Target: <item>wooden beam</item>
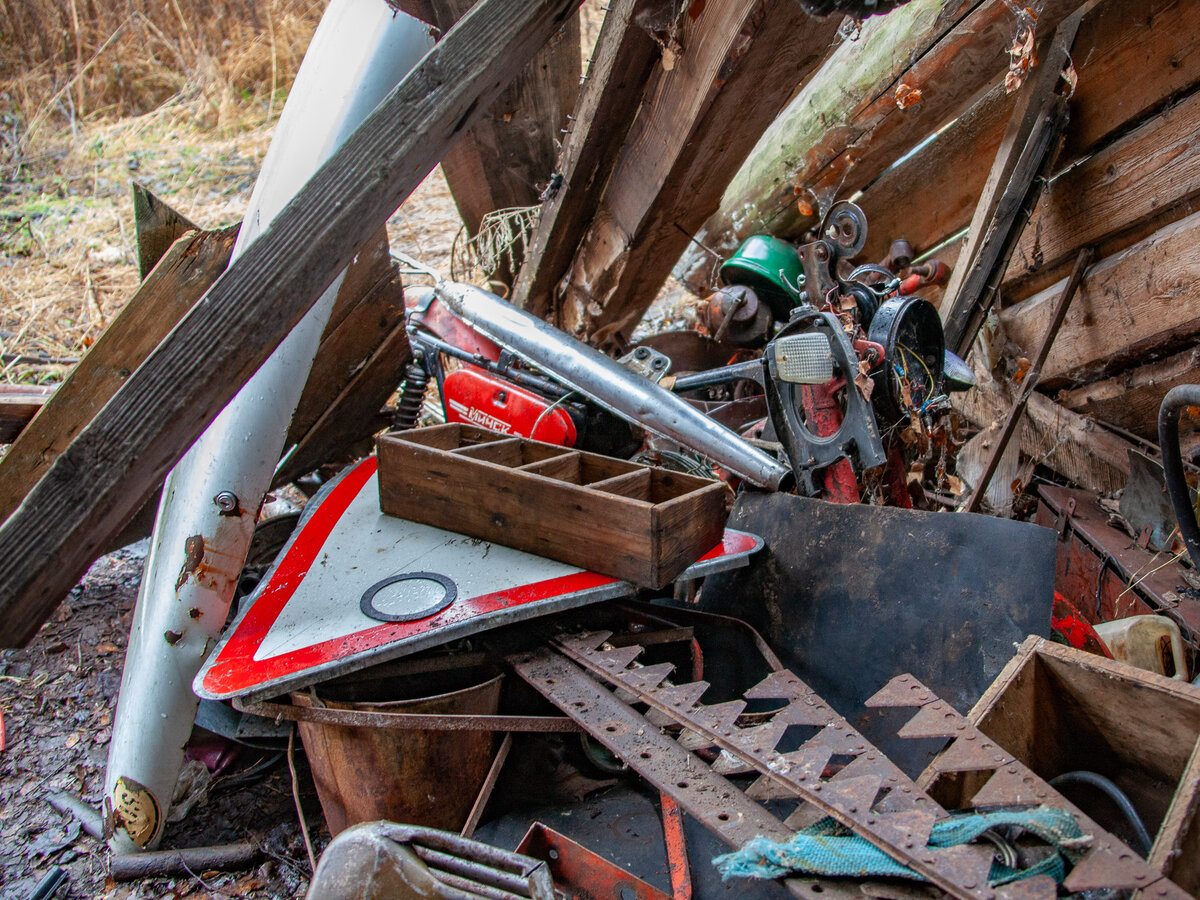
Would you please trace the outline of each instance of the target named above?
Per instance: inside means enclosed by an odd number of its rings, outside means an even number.
[[[55,391],[54,386],[0,384],[0,443],[12,443],[29,423]]]
[[[235,226],[220,231],[191,233],[175,242],[68,376],[55,395],[16,440],[0,464],[0,522],[8,518],[60,456],[226,268],[239,228]]]
[[[581,61],[579,16],[571,16],[482,115],[481,119],[452,146],[440,163],[457,207],[470,235],[478,233],[483,215],[496,210],[537,205],[540,194],[554,176],[559,147],[578,93]],[[433,18],[426,18],[445,34],[472,6],[476,0],[420,0]],[[501,281],[510,281],[515,273],[506,270],[496,274]],[[513,248],[519,267],[523,246]]]
[[[1153,356],[1177,352],[1195,343],[1200,327],[1200,298],[1194,288],[1200,280],[1200,212],[1160,229],[1149,238],[1095,264],[1085,278],[1078,297],[1066,319],[1060,339],[1049,356],[1043,375],[1043,384],[1048,391],[1066,387],[1072,382],[1090,382]],[[999,312],[998,316],[1008,338],[1028,355],[1048,322],[1053,301],[1061,287],[1061,282],[1022,302]]]
[[[132,181],[132,190],[140,276],[145,279],[161,258],[175,242],[187,232],[204,230],[169,205],[162,201],[147,188],[136,181]]]
[[[717,206],[721,194],[759,135],[784,106],[798,84],[824,59],[840,22],[809,18],[795,3],[774,3],[761,0],[709,0],[693,19],[691,13],[683,19],[679,41],[685,49],[669,69],[665,64],[655,69],[617,165],[571,267],[562,298],[562,324],[566,330],[604,342],[606,334],[620,344],[653,299],[693,232]]]
[[[1082,14],[1081,10],[1069,17],[1038,47],[1042,61],[1034,76],[1026,80],[1008,123],[971,222],[966,241],[944,295],[950,299],[944,314],[947,348],[965,358],[994,299],[995,293],[1012,253],[1047,178],[1053,172],[1067,121],[1067,101],[1061,90],[1066,66]]]
[[[320,417],[325,413],[379,346],[404,319],[403,294],[397,267],[391,259],[386,230],[380,229],[359,252],[344,277],[295,412],[290,423],[284,446],[289,447],[299,442]],[[356,424],[346,421],[346,427],[353,430]],[[405,361],[399,361],[401,371]]]
[[[1025,414],[1017,430],[1020,447],[1026,456],[1043,463],[1081,487],[1109,496],[1123,488],[1129,473],[1128,451],[1133,444],[1104,429],[1092,420],[1062,407],[1036,391],[1029,399]],[[982,429],[1003,421],[1013,402],[1010,391],[1004,390],[976,367],[977,375],[982,375],[979,385],[968,392],[951,395],[954,408]]]
[[[603,22],[557,168],[564,179],[542,205],[539,219],[514,291],[513,303],[541,317],[552,308],[552,293],[566,272],[620,156],[620,150],[639,108],[644,87],[660,50],[641,21],[652,15],[662,15],[663,0],[613,0]]]
[[[971,106],[991,86],[1004,76],[1017,23],[1010,4],[1002,0],[942,3],[937,0],[915,0],[883,17],[866,21],[858,42],[844,44],[767,131],[722,198],[719,209],[696,234],[699,241],[719,251],[728,253],[750,234],[766,232],[787,238],[796,238],[818,221],[802,214],[797,207],[797,192],[816,210],[827,208],[837,196],[849,196],[868,185],[906,152]],[[1038,16],[1038,34],[1049,34],[1080,5],[1080,0],[1047,0]],[[707,278],[708,262],[690,251],[675,273],[692,286]],[[920,91],[922,100],[901,110],[896,101],[896,89],[901,85]]]
[[[0,529],[0,645],[24,644],[79,577],[98,544],[96,535],[109,533],[132,515],[159,481],[355,255],[355,251],[378,229],[435,165],[454,140],[473,124],[505,85],[574,11],[575,0],[481,0],[381,103],[222,276],[59,457]]]
[[[1095,245],[1101,255],[1109,255],[1134,243],[1163,225],[1191,211],[1200,195],[1200,147],[1195,138],[1200,129],[1200,92],[1194,93],[1055,179],[1042,198],[1017,249],[1004,281],[1005,297],[1020,299],[1061,278],[1079,246]]]
[[[1167,392],[1175,386],[1200,382],[1200,348],[1193,347],[1178,354],[1125,371],[1113,377],[1059,393],[1058,400],[1069,409],[1113,425],[1157,443],[1157,418],[1161,403]]]

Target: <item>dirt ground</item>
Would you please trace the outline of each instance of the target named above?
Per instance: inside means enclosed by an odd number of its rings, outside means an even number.
[[[5,731],[0,757],[0,898],[26,898],[53,867],[65,868],[70,880],[56,897],[302,897],[311,874],[293,801],[289,768],[278,752],[246,749],[213,782],[205,799],[185,821],[167,826],[163,847],[207,846],[248,839],[264,844],[264,858],[252,869],[232,874],[197,872],[192,876],[115,885],[108,877],[106,848],[45,801],[50,792],[63,790],[98,808],[125,649],[145,551],[144,542],[98,560],[26,649],[0,651],[0,707]],[[225,135],[195,126],[183,111],[166,110],[136,119],[84,127],[25,163],[9,167],[0,189],[0,343],[6,355],[2,375],[8,382],[51,383],[59,381],[134,291],[138,280],[130,182],[134,177],[201,226],[216,227],[238,221],[243,211],[272,131],[269,121]],[[439,169],[434,171],[388,223],[392,246],[448,273],[450,249],[461,222]],[[327,837],[302,751],[296,751],[301,796],[318,854]],[[46,358],[41,362],[20,361],[19,356]]]

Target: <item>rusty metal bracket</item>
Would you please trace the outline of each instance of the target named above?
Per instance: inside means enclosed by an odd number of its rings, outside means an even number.
[[[917,714],[899,731],[902,737],[947,737],[953,740],[930,765],[934,773],[993,772],[991,776],[970,801],[976,807],[1047,805],[1067,810],[1074,816],[1085,837],[1079,849],[1085,854],[1068,875],[1064,885],[1071,892],[1099,889],[1141,889],[1146,897],[1180,899],[1190,896],[1115,837],[1094,822],[1025,765],[988,738],[965,717],[910,675],[901,675],[891,681],[866,703],[873,708],[918,708]]]
[[[232,702],[236,710],[278,721],[305,721],[328,725],[386,729],[406,729],[463,731],[524,732],[577,732],[583,730],[569,718],[557,717],[485,715],[443,715],[336,709],[321,707],[304,707],[268,702],[248,702],[235,697]]]
[[[671,896],[635,876],[576,842],[540,823],[534,822],[517,847],[516,853],[544,861],[553,877],[556,890],[568,900],[674,900]]]

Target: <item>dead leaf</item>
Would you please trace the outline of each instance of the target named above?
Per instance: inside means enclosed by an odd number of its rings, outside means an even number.
[[[902,82],[897,87],[895,94],[895,100],[898,108],[904,110],[918,103],[922,98],[922,94],[921,90],[912,86]]]
[[[1074,94],[1078,83],[1078,75],[1076,70],[1072,63],[1069,63],[1061,75],[1069,87],[1068,95],[1068,99]]]
[[[78,744],[80,740],[80,735],[77,733],[72,733],[67,738],[65,742],[65,747],[68,749],[72,748]]]
[[[1023,381],[1031,367],[1031,360],[1022,356],[1016,360],[1017,368],[1013,378],[1014,383],[1020,384]]]
[[[957,497],[962,495],[965,490],[963,482],[956,476],[947,474],[945,477],[952,495]]]
[[[118,646],[110,642],[105,641],[97,645],[96,650],[97,654],[105,655],[110,653],[117,652],[121,649]]]
[[[1019,28],[1011,46],[1008,51],[1010,58],[1010,68],[1005,80],[1006,93],[1011,93],[1020,87],[1028,74],[1037,64],[1034,28],[1030,25],[1023,24]]]

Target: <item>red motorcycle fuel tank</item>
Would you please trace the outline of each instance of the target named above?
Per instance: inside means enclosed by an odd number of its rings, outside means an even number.
[[[448,422],[469,423],[502,433],[518,435],[549,443],[570,447],[574,446],[577,436],[575,425],[568,413],[537,394],[468,365],[445,376],[443,386],[444,406]]]

